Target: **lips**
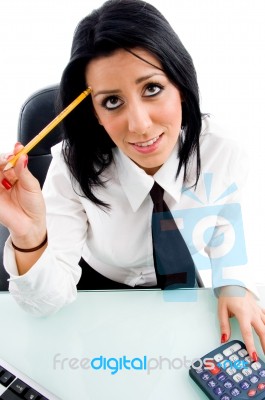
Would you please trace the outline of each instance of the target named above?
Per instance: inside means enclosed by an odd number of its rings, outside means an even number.
[[[162,140],[163,134],[164,133],[160,134],[160,135],[148,140],[143,142],[139,142],[131,143],[130,144],[134,149],[137,152],[143,154],[150,154],[156,151],[159,147]]]
[[[134,146],[145,147],[152,146],[160,137],[161,135],[157,136],[156,137],[144,142],[142,142],[130,143],[133,144]]]

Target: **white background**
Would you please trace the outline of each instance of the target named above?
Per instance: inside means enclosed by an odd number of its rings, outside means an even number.
[[[256,281],[265,283],[265,265],[263,257],[265,236],[264,229],[265,221],[264,160],[265,130],[264,126],[265,106],[265,0],[150,0],[167,18],[192,56],[197,72],[201,95],[202,111],[212,113],[226,129],[225,134],[240,142],[245,148],[250,160],[249,178],[246,184],[243,207],[249,255],[253,269],[253,276]],[[39,88],[59,82],[62,71],[68,61],[73,32],[78,22],[93,9],[102,4],[101,0],[0,0],[0,121],[0,152],[9,151],[16,141],[17,123],[20,107],[28,96]]]

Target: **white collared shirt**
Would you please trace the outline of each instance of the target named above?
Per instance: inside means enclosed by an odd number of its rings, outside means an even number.
[[[18,276],[13,249],[9,238],[6,244],[4,258],[5,267],[10,276],[9,290],[22,307],[36,315],[50,314],[76,298],[76,285],[82,272],[78,264],[81,256],[97,271],[108,278],[131,286],[140,285],[148,287],[156,284],[152,245],[151,219],[153,204],[149,193],[155,180],[164,188],[164,199],[171,210],[193,257],[198,270],[203,272],[212,269],[213,287],[215,288],[229,284],[237,284],[255,291],[248,278],[247,261],[244,250],[244,236],[242,231],[240,209],[240,189],[246,177],[246,158],[234,141],[218,136],[218,129],[207,116],[203,121],[200,143],[202,167],[196,191],[191,187],[195,180],[189,180],[183,187],[183,169],[176,180],[178,161],[176,147],[165,163],[154,176],[148,175],[116,147],[113,151],[114,160],[102,175],[105,185],[95,189],[95,196],[111,206],[109,210],[99,207],[86,198],[79,196],[78,186],[73,190],[71,179],[61,153],[61,145],[55,146],[52,150],[53,157],[43,189],[47,208],[48,246],[36,264],[24,275]],[[189,176],[194,178],[196,171],[196,156],[188,167]]]

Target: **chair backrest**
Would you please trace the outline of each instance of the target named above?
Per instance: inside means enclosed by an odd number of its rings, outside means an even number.
[[[19,117],[18,128],[18,141],[25,145],[49,123],[50,121],[56,117],[56,110],[55,105],[57,100],[58,90],[58,86],[50,86],[33,93],[25,102],[22,107]],[[60,125],[59,125],[51,131],[40,143],[29,152],[29,161],[28,166],[33,175],[40,181],[41,188],[44,182],[48,168],[52,158],[50,148],[62,139]]]
[[[26,100],[21,109],[18,124],[18,132],[17,139],[24,145],[26,144],[48,124],[56,115],[56,104],[58,92],[58,85],[46,87],[35,92]],[[41,186],[42,187],[52,158],[50,148],[62,140],[62,136],[59,124],[54,130],[45,137],[38,145],[29,152],[29,159],[28,168],[39,181]],[[0,291],[7,290],[8,288],[8,283],[7,281],[8,275],[4,269],[3,264],[3,250],[4,244],[8,236],[8,231],[4,226],[0,225]]]

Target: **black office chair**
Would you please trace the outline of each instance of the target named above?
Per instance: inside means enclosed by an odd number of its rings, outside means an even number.
[[[56,115],[56,104],[58,92],[58,85],[54,85],[42,89],[35,92],[26,100],[21,109],[18,125],[18,134],[17,139],[24,145],[26,144],[50,122]],[[39,181],[41,186],[42,187],[52,158],[50,148],[62,140],[62,134],[59,124],[55,129],[34,148],[29,153],[29,157],[28,168]],[[7,229],[4,226],[0,225],[0,291],[8,290],[8,275],[3,266],[3,250],[4,244],[9,234]]]

